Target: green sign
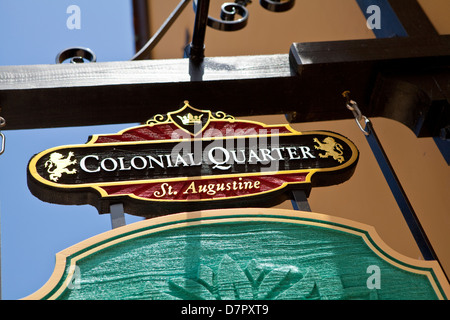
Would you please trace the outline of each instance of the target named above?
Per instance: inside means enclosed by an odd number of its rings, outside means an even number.
[[[249,300],[328,299],[337,300],[360,299],[421,299],[448,299],[450,292],[449,285],[437,262],[417,260],[403,256],[386,246],[371,227],[339,218],[314,213],[273,209],[226,209],[175,214],[146,220],[115,229],[82,242],[57,254],[54,273],[44,287],[25,299],[126,299]]]

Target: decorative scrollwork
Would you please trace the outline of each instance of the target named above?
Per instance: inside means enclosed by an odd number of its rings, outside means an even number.
[[[217,30],[224,31],[236,31],[240,30],[246,26],[249,14],[247,8],[246,10],[246,5],[252,1],[246,0],[238,0],[234,3],[224,3],[221,7],[220,19],[218,19],[208,16],[207,25],[212,28]],[[193,3],[195,12],[197,10],[197,6],[198,0],[194,0]],[[237,14],[240,18],[236,19]]]
[[[211,114],[211,118],[215,120],[230,120],[228,121],[233,122],[235,119],[235,117],[231,115],[224,113],[226,112],[220,111],[216,111],[218,112],[214,112],[214,114]]]
[[[147,120],[146,124],[150,126],[152,126],[156,124],[166,123],[170,122],[170,119],[169,119],[167,114],[163,115],[162,114],[158,114],[154,116],[151,119]]]
[[[200,41],[194,45],[188,45],[185,49],[185,57],[190,57],[194,60],[203,60],[204,34],[204,29],[208,26],[221,31],[235,31],[243,29],[247,24],[249,13],[246,7],[253,0],[235,0],[234,3],[230,2],[224,3],[221,7],[220,19],[213,18],[208,15],[206,19],[199,19],[200,23],[196,21],[196,26],[194,29],[194,36],[197,30],[201,30],[199,37]],[[160,40],[180,14],[190,0],[181,0],[179,4],[166,20],[164,23],[152,37],[131,60],[139,60],[147,56]],[[87,52],[70,49],[60,53],[56,59],[56,63],[61,63],[66,59],[71,58],[71,63],[81,63],[87,60],[93,62],[96,60],[95,55],[91,55]],[[260,0],[260,5],[266,9],[273,12],[283,12],[292,8],[295,4],[295,0]],[[193,9],[197,14],[198,4],[199,0],[193,0]],[[209,11],[209,0],[204,0],[204,10]],[[202,2],[200,6],[202,9]]]
[[[221,6],[220,19],[218,19],[208,16],[207,23],[208,26],[214,29],[222,31],[237,31],[243,29],[247,25],[249,14],[248,10],[246,7],[252,0],[235,0],[235,3],[229,2],[225,3]],[[273,12],[282,12],[290,10],[295,5],[295,0],[260,0],[260,5],[266,9]],[[198,0],[193,0],[194,11],[197,11],[197,6]],[[237,19],[236,16],[240,16]]]
[[[260,5],[266,9],[273,12],[284,12],[290,10],[295,4],[295,0],[260,0]]]

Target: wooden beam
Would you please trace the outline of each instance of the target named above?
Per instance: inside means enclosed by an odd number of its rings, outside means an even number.
[[[291,48],[290,55],[292,66],[302,78],[302,82],[315,83],[317,88],[321,86],[334,93],[334,99],[328,94],[317,94],[316,103],[321,105],[327,103],[336,107],[343,102],[337,93],[347,90],[351,90],[353,99],[358,101],[363,112],[368,116],[384,116],[402,122],[417,133],[422,131],[418,126],[423,121],[431,107],[433,101],[450,100],[450,89],[448,85],[450,78],[449,66],[450,48],[450,36],[441,36],[427,41],[408,37],[366,40],[327,42],[303,43],[294,44]],[[295,122],[308,121],[314,121],[315,114],[293,114],[291,121]]]
[[[221,110],[236,116],[245,116],[269,114],[289,114],[288,119],[293,122],[334,120],[351,118],[352,114],[346,109],[341,93],[350,89],[352,98],[358,101],[363,112],[368,116],[386,116],[402,122],[414,130],[422,120],[418,118],[428,113],[433,101],[450,98],[449,87],[450,36],[440,36],[430,41],[417,41],[413,38],[400,38],[304,43],[293,44],[289,54],[206,58],[200,66],[192,65],[188,59],[159,60],[97,63],[0,67],[0,103],[2,115],[8,123],[4,130],[136,122],[143,122],[155,114],[174,110],[185,100],[189,100],[193,106],[214,110]]]
[[[187,99],[195,106],[216,110],[223,110],[235,115],[256,114],[263,114],[269,111],[276,112],[278,96],[291,96],[293,74],[290,69],[288,55],[272,55],[268,56],[206,58],[200,69],[190,65],[189,59],[159,60],[97,63],[0,67],[0,105],[2,109],[2,116],[8,121],[4,130],[34,128],[89,125],[146,121],[155,114],[168,112],[177,108],[180,103]],[[272,99],[267,92],[262,95],[261,89],[276,93]],[[248,106],[247,110],[243,109],[243,105]]]
[[[428,17],[420,5],[417,0],[389,0],[390,5],[396,14],[401,23],[405,29],[409,37],[422,38],[437,38],[439,35],[432,24]]]

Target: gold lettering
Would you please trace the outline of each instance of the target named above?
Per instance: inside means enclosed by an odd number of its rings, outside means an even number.
[[[155,197],[160,198],[166,195],[166,192],[165,187],[169,184],[167,183],[163,183],[160,188],[160,190],[155,191],[153,194]]]
[[[244,189],[252,189],[253,187],[251,182],[249,181],[244,181]]]
[[[183,193],[184,194],[188,194],[189,192],[190,189],[192,193],[197,193],[196,189],[195,188],[195,183],[193,180],[189,186]]]
[[[206,193],[209,195],[215,195],[216,193],[216,191],[214,189],[215,185],[213,184],[208,184],[208,191]]]
[[[207,191],[207,185],[200,185],[198,188],[198,192],[201,193],[206,193]]]
[[[158,198],[164,197],[165,195],[169,195],[169,196],[178,194],[177,193],[177,191],[173,191],[173,187],[167,183],[163,183],[161,186],[160,190],[158,190],[154,191],[153,195]],[[167,186],[167,191],[166,189]]]
[[[221,183],[197,184],[193,180],[188,187],[182,194],[197,193],[204,193],[208,195],[213,196],[217,194],[217,192],[235,190],[241,190],[260,189],[260,181],[242,181],[242,178],[240,178],[236,181],[225,183]],[[169,195],[171,190],[169,189]]]

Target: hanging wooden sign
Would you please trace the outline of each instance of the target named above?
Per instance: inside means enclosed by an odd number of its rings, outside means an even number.
[[[311,187],[331,185],[344,182],[353,174],[359,155],[356,146],[346,138],[333,132],[323,131],[297,132],[288,125],[268,125],[252,121],[239,120],[222,112],[194,109],[186,100],[179,110],[162,115],[156,115],[144,125],[126,129],[116,134],[93,136],[86,144],[62,146],[43,151],[30,160],[28,168],[28,185],[32,193],[43,201],[62,204],[90,204],[95,206],[100,213],[108,213],[110,204],[123,202],[126,213],[148,217],[183,211],[229,207],[269,206],[288,199],[287,191],[294,188],[309,191]]]

